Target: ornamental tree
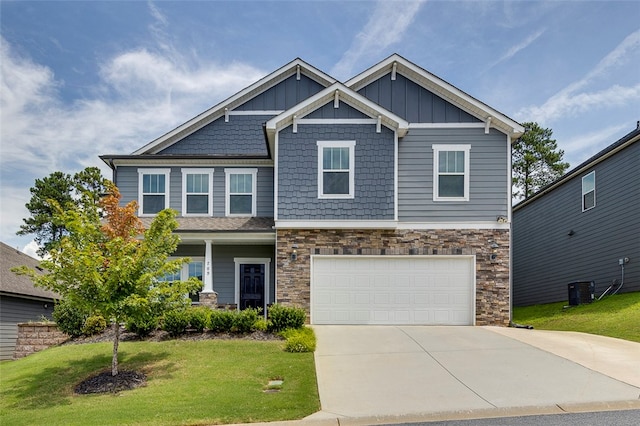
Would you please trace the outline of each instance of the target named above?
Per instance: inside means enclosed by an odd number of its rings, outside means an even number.
[[[25,267],[15,272],[28,274],[37,286],[52,290],[60,294],[67,302],[101,315],[111,323],[114,332],[112,366],[112,375],[118,375],[118,352],[120,324],[126,320],[152,314],[157,315],[169,307],[185,307],[190,304],[189,293],[200,288],[201,283],[196,277],[186,281],[165,282],[159,278],[178,271],[189,259],[168,260],[168,256],[174,252],[179,242],[179,237],[173,233],[177,225],[174,211],[169,209],[161,211],[154,219],[149,228],[145,230],[136,215],[137,203],[133,201],[124,206],[120,205],[121,196],[117,188],[110,181],[107,185],[107,195],[96,204],[84,203],[63,207],[54,200],[49,200],[54,208],[53,218],[65,227],[67,234],[62,237],[58,245],[49,251],[50,258],[41,262],[41,266],[48,274],[39,275]]]

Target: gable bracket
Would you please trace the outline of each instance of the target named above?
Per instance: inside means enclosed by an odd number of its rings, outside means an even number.
[[[339,108],[339,92],[340,91],[336,90],[334,96],[334,107],[335,109]]]
[[[297,115],[293,115],[293,119],[292,117],[293,123],[293,133],[297,133],[298,118]]]
[[[224,109],[225,117],[225,122],[229,122],[229,109],[227,108]]]
[[[301,77],[300,74],[300,69],[301,69],[300,65],[297,65],[296,70],[296,80],[298,80],[299,81]]]
[[[382,117],[383,116],[379,115],[377,117],[376,129],[376,133],[381,133],[381,127]]]
[[[492,119],[492,116],[489,116],[486,121],[485,124],[485,134],[488,134],[489,132],[490,127]]]

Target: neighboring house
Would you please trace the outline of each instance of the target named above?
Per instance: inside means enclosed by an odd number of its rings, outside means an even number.
[[[123,195],[122,202],[139,201],[139,214],[146,225],[160,209],[173,208],[179,212],[177,233],[182,239],[175,256],[189,256],[192,262],[178,275],[201,277],[204,285],[196,299],[201,303],[265,308],[274,303],[304,307],[312,324],[508,324],[510,319],[510,223],[511,209],[510,144],[525,131],[520,124],[398,55],[393,55],[343,84],[298,58],[130,155],[105,155],[100,157],[113,169],[113,179]]]
[[[622,285],[620,292],[640,291],[640,142],[640,125],[636,129],[572,170],[556,181],[514,207],[513,218],[513,303],[518,306],[563,301],[568,301],[568,285],[573,282],[595,282],[595,297],[599,296],[617,279]]]
[[[39,266],[39,261],[5,244],[0,242],[0,359],[12,359],[14,352],[18,331],[17,324],[32,321],[37,322],[44,317],[51,319],[54,303],[59,298],[57,294],[34,286],[31,280],[26,275],[17,275],[11,271],[12,268],[24,265],[37,270]]]

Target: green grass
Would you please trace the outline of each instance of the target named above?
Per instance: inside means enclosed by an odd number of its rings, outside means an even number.
[[[609,296],[593,303],[564,308],[568,304],[564,302],[523,307],[514,307],[513,314],[513,322],[530,325],[537,329],[569,331],[574,331],[619,338],[636,342],[640,342],[640,292],[634,292]]]
[[[147,374],[147,386],[115,394],[77,395],[73,393],[74,386],[82,380],[110,368],[112,344],[106,343],[61,346],[49,349],[14,362],[0,363],[0,425],[192,425],[287,420],[301,418],[320,410],[313,357],[313,353],[288,353],[283,351],[281,341],[212,340],[196,341],[173,341],[162,342],[124,342],[120,344],[120,370],[138,370]],[[264,393],[268,382],[275,378],[284,379],[280,392]]]

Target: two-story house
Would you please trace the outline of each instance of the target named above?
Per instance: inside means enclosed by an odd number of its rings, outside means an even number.
[[[510,317],[511,142],[525,131],[520,124],[400,56],[395,54],[344,83],[297,59],[129,155],[100,156],[113,170],[113,179],[126,201],[139,200],[139,216],[146,222],[163,208],[177,209],[181,243],[175,255],[192,258],[180,277],[200,276],[204,285],[197,298],[200,303],[265,308],[274,302],[306,308],[312,324],[508,324]]]

